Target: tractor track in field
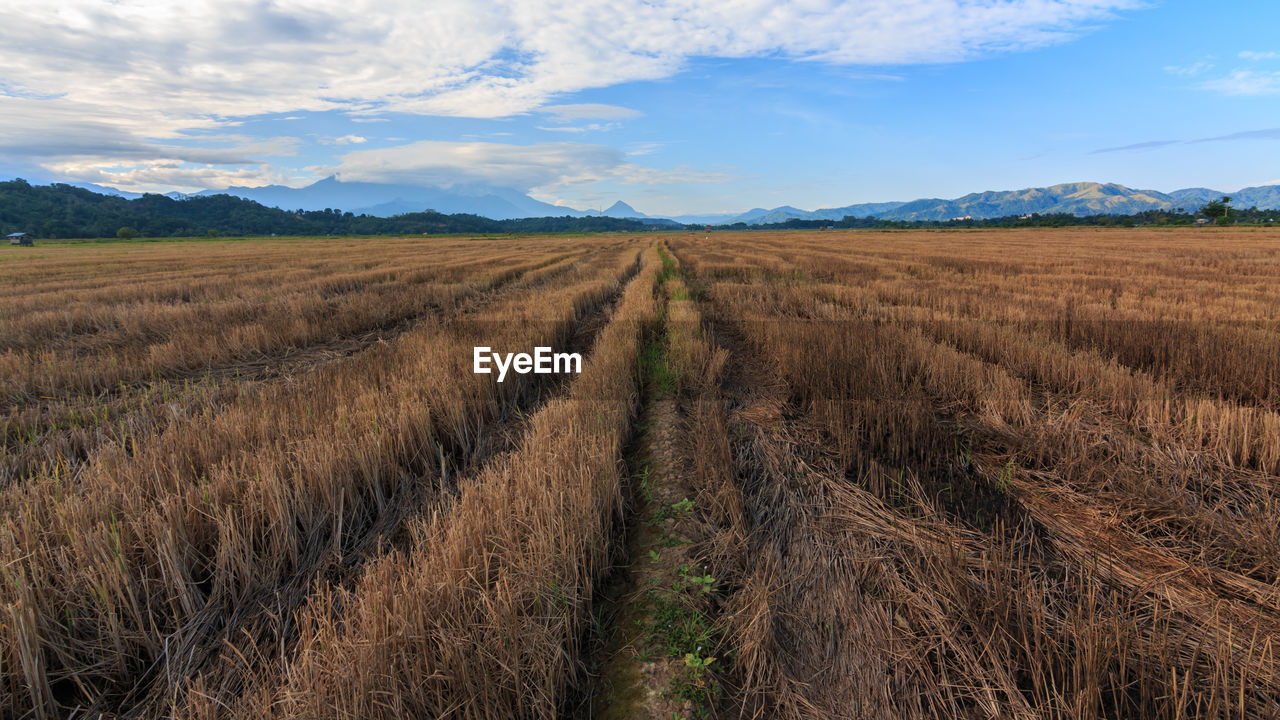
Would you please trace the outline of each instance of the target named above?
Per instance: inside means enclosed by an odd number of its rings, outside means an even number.
[[[594,625],[585,636],[584,673],[561,707],[561,717],[597,720],[660,720],[707,717],[721,701],[715,671],[707,672],[718,653],[714,616],[718,609],[718,597],[706,564],[710,543],[718,531],[704,504],[714,492],[696,470],[697,435],[695,404],[708,399],[694,394],[695,380],[687,387],[672,379],[670,300],[674,295],[666,279],[678,276],[678,269],[665,260],[658,293],[664,298],[660,324],[647,337],[641,398],[633,433],[623,452],[626,468],[624,517],[615,530],[611,567],[596,591]]]

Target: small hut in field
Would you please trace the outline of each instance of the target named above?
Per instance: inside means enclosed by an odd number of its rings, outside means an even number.
[[[29,234],[21,232],[17,232],[6,235],[10,245],[21,246],[33,246],[33,239]]]

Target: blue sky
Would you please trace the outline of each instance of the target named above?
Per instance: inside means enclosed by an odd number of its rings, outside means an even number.
[[[621,199],[650,214],[733,211],[789,204],[806,209],[1092,180],[1166,191],[1197,185],[1223,190],[1280,181],[1280,4],[1260,1],[1216,4],[1125,0],[899,0],[701,3],[677,0],[628,5],[592,0],[439,0],[427,6],[396,1],[103,3],[77,1],[0,8],[0,175],[109,185],[133,191],[189,191],[233,185],[306,184],[333,173],[345,180],[511,186],[544,201],[597,209]]]

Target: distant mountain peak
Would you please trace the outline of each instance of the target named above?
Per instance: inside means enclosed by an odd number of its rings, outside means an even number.
[[[622,218],[632,217],[643,218],[647,216],[637,211],[627,203],[619,200],[602,212],[603,215],[611,217]]]

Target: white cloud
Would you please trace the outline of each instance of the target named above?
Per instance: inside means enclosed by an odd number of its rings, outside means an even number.
[[[186,123],[161,116],[147,117],[122,109],[102,110],[62,99],[38,100],[0,96],[0,160],[20,164],[76,160],[78,165],[93,161],[105,163],[162,162],[167,161],[227,165],[253,164],[265,157],[294,155],[300,142],[290,137],[260,138],[216,132],[218,124],[211,121],[197,121],[187,129]]]
[[[1190,65],[1182,66],[1165,66],[1164,69],[1167,73],[1184,77],[1197,76],[1213,68],[1213,64],[1205,61],[1201,61]]]
[[[309,133],[319,144],[328,146],[341,145],[350,145],[363,144],[368,142],[368,138],[359,135],[351,134],[340,136],[333,136],[314,133]]]
[[[1280,94],[1280,71],[1268,70],[1259,70],[1237,67],[1225,75],[1206,80],[1198,84],[1200,88],[1219,92],[1226,95],[1243,96],[1250,96]],[[1280,52],[1272,51],[1246,51],[1238,52],[1239,59],[1255,62],[1280,59]],[[1203,62],[1186,68],[1166,68],[1167,71],[1186,76],[1200,75],[1214,66]]]
[[[536,191],[547,192],[570,186],[602,181],[614,181],[626,184],[710,183],[731,179],[726,173],[700,171],[684,168],[664,170],[641,166],[627,161],[624,153],[609,146],[578,143],[546,143],[530,145],[513,145],[500,143],[420,141],[397,147],[353,151],[340,156],[338,165],[307,168],[317,175],[336,174],[341,181],[399,183],[444,187],[463,185],[482,185],[514,188],[524,192]]]
[[[239,117],[264,113],[344,109],[364,114],[391,111],[497,118],[531,110],[566,92],[672,75],[691,57],[774,56],[849,65],[944,62],[1059,42],[1116,10],[1137,5],[1135,0],[880,0],[859,2],[744,0],[716,3],[694,0],[618,3],[607,0],[438,0],[426,6],[407,0],[195,0],[191,2],[67,0],[57,3],[9,4],[0,31],[0,62],[12,92],[55,96],[105,107],[129,106],[140,113],[193,118]]]
[[[554,132],[580,133],[591,132],[604,132],[617,129],[621,127],[620,123],[588,123],[590,124],[579,126],[534,126],[540,130]]]
[[[644,114],[634,109],[619,106],[603,104],[587,103],[583,104],[564,104],[544,106],[538,111],[550,115],[559,122],[570,123],[581,120],[620,120],[640,117]]]
[[[183,192],[193,192],[209,188],[225,188],[231,186],[248,186],[253,187],[271,184],[283,184],[295,186],[303,184],[265,165],[233,169],[211,166],[192,166],[173,161],[162,160],[119,168],[102,168],[99,163],[53,162],[48,167],[69,180],[105,185],[128,191],[147,192],[160,188],[179,190]]]
[[[256,143],[192,135],[223,129],[254,116],[339,110],[356,122],[382,120],[386,112],[495,118],[542,110],[558,133],[603,130],[639,114],[627,108],[601,104],[552,104],[578,90],[670,77],[694,58],[762,57],[850,66],[948,62],[1062,42],[1142,0],[725,0],[658,0],[623,4],[610,0],[435,0],[428,4],[407,0],[192,0],[180,3],[157,0],[61,0],[55,3],[6,3],[0,28],[0,158],[15,157],[46,167],[113,173],[129,184],[160,175],[185,183],[204,177],[219,183],[266,180],[264,158],[294,152],[289,142],[276,139]],[[575,162],[589,156],[615,180],[658,177],[652,171],[600,156],[598,150],[562,152]],[[562,169],[548,180],[543,163],[510,162],[519,184],[574,182],[574,172]],[[449,182],[431,161],[417,170],[385,153],[384,173],[419,174]],[[346,172],[372,174],[371,157],[350,153],[341,162]],[[465,166],[486,179],[496,163],[486,160]],[[417,157],[444,152],[413,143]],[[450,153],[485,152],[459,143]],[[198,167],[235,164],[246,166],[237,171]],[[533,150],[511,150],[527,160]]]
[[[538,130],[569,133],[606,132],[622,127],[620,120],[642,117],[643,113],[633,109],[614,105],[590,103],[576,104],[547,105],[539,109],[539,113],[549,115],[551,120],[560,125],[554,126],[535,126]],[[571,124],[583,120],[605,120],[611,122],[597,122],[580,125]]]
[[[398,183],[443,187],[460,184],[484,184],[527,190],[534,187],[570,183],[592,179],[621,163],[621,153],[607,146],[572,143],[552,143],[522,146],[481,142],[420,141],[395,147],[353,151],[340,156],[337,166],[309,168],[318,175],[336,174],[342,181]]]
[[[1257,71],[1238,69],[1223,77],[1208,81],[1202,84],[1203,88],[1220,92],[1227,95],[1248,96],[1268,95],[1280,93],[1280,72],[1274,71]]]
[[[664,143],[643,143],[634,145],[627,151],[627,155],[632,156],[639,156],[651,154],[663,148]]]

